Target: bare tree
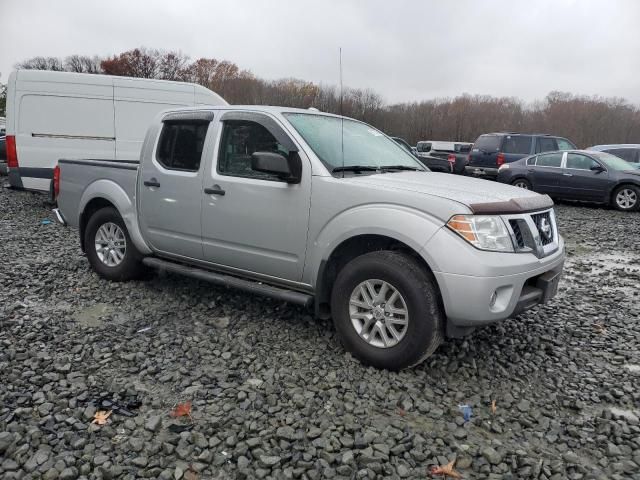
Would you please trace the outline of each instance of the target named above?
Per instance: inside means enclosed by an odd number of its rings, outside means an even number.
[[[59,58],[53,57],[47,57],[37,56],[17,64],[15,67],[21,69],[49,70],[54,71],[64,71],[64,67],[63,63]]]

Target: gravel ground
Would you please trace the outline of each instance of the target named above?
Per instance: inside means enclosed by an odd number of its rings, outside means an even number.
[[[463,478],[617,479],[640,478],[640,334],[639,313],[640,257],[637,247],[640,234],[640,216],[591,207],[562,204],[557,209],[560,227],[567,240],[569,257],[561,290],[554,302],[480,331],[465,339],[448,341],[423,365],[397,374],[363,367],[341,349],[331,323],[313,320],[303,309],[181,277],[156,275],[143,282],[111,283],[97,278],[80,251],[76,231],[40,221],[53,216],[39,195],[0,188],[0,479],[41,478],[47,479],[118,478],[204,479],[209,478],[430,478],[429,467],[454,460]],[[104,427],[90,423],[101,404],[115,410]],[[192,401],[192,418],[169,415],[177,403]],[[467,422],[459,406],[467,405],[473,410]]]

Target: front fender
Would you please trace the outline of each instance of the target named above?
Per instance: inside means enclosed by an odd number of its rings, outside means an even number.
[[[89,184],[84,191],[81,197],[79,210],[81,217],[88,203],[97,198],[106,200],[113,204],[123,219],[131,239],[138,251],[143,254],[150,254],[152,251],[146,243],[140,232],[136,211],[135,198],[132,200],[123,188],[115,182],[105,179],[101,179]]]
[[[359,235],[380,235],[394,239],[405,244],[418,253],[423,252],[423,247],[442,226],[442,221],[423,212],[409,207],[384,204],[369,204],[351,208],[340,213],[327,222],[313,239],[310,239],[310,245],[308,259],[305,265],[303,281],[315,287],[321,263],[328,260],[332,252],[344,241]],[[428,259],[423,257],[428,263]]]

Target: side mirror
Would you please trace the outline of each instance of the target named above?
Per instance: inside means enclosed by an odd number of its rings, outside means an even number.
[[[296,152],[291,152],[288,158],[278,153],[270,152],[254,152],[251,156],[251,168],[256,171],[271,174],[288,183],[300,183],[302,167],[300,158]]]
[[[604,167],[600,166],[602,165],[597,164],[590,167],[590,170],[595,172],[596,173],[601,173],[605,171]]]

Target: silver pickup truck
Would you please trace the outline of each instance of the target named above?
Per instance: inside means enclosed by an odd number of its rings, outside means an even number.
[[[446,335],[459,336],[485,324],[504,319],[553,297],[564,265],[564,243],[557,230],[552,201],[547,196],[488,181],[431,172],[385,134],[362,122],[324,113],[289,108],[226,106],[172,110],[159,115],[146,134],[139,163],[98,160],[60,160],[54,174],[58,220],[79,228],[81,246],[94,270],[105,279],[123,281],[139,276],[144,269],[161,269],[314,308],[316,316],[332,319],[345,348],[364,363],[394,370],[417,364],[431,354]]]

